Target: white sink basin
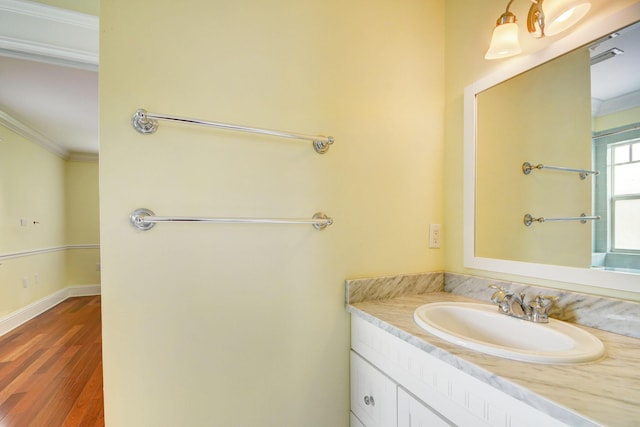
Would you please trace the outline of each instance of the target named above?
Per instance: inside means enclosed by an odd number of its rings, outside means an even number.
[[[480,352],[505,358],[536,363],[557,364],[583,363],[601,359],[605,354],[605,347],[599,339],[586,331],[565,322],[550,318],[548,324],[536,323],[508,316],[497,311],[497,307],[486,304],[443,302],[423,305],[415,310],[414,317],[417,324],[427,331],[449,342]]]

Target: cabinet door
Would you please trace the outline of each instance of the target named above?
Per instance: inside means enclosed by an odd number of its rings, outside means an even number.
[[[359,419],[355,416],[353,412],[350,412],[350,427],[365,427]]]
[[[397,419],[396,384],[358,355],[351,350],[351,410],[366,427],[397,427]]]
[[[438,414],[418,400],[413,397],[400,387],[398,387],[398,427],[450,427],[454,425],[447,421]]]

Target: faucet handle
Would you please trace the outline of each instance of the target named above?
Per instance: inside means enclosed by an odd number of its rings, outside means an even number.
[[[494,303],[498,305],[499,312],[506,313],[509,311],[507,298],[509,294],[507,290],[504,287],[492,284],[487,287],[498,290],[493,293],[490,300]]]
[[[547,307],[551,307],[553,305],[554,301],[558,300],[558,296],[547,296],[539,294],[535,297],[535,304]]]
[[[501,286],[495,284],[492,284],[488,285],[488,288],[496,289],[497,290],[496,294],[501,292],[505,294],[509,293],[507,292],[509,291],[505,288]]]
[[[539,294],[535,297],[535,301],[531,308],[532,314],[531,312],[532,321],[539,323],[548,323],[548,313],[553,304],[558,298],[557,296],[546,296]]]

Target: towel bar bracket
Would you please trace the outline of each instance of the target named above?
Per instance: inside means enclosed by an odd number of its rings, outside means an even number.
[[[140,208],[133,211],[130,215],[130,221],[133,226],[138,229],[145,231],[149,230],[155,226],[156,222],[149,222],[145,221],[145,217],[150,216],[155,216],[154,212],[148,209],[144,208]]]
[[[132,118],[132,124],[135,129],[140,133],[145,134],[154,134],[158,127],[158,121],[147,117],[147,112],[142,109],[138,109],[134,114]]]

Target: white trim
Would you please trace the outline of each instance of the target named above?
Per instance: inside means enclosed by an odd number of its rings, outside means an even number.
[[[636,3],[613,14],[582,23],[579,29],[540,52],[506,62],[498,71],[481,79],[465,88],[464,93],[464,226],[463,262],[465,267],[483,270],[584,285],[625,291],[638,292],[639,275],[585,268],[577,268],[475,257],[475,200],[476,192],[475,183],[476,161],[476,95],[485,90],[514,76],[619,29],[640,20],[640,3]]]
[[[53,154],[66,160],[81,162],[97,162],[99,159],[98,153],[71,152],[62,146],[47,137],[38,131],[23,123],[0,109],[0,125],[2,125],[32,142],[40,146]]]
[[[100,244],[73,244],[71,245],[64,245],[52,247],[44,248],[40,248],[22,251],[3,254],[0,254],[0,260],[11,259],[42,254],[66,250],[79,249],[100,249]]]
[[[94,16],[24,0],[0,0],[0,54],[20,58],[97,71],[99,58],[99,18]]]
[[[64,159],[69,158],[69,152],[64,148],[34,129],[16,119],[0,109],[0,125],[2,125],[30,141],[35,143],[50,152]]]
[[[99,155],[96,153],[71,152],[70,152],[68,157],[67,160],[77,162],[98,162],[99,160]]]
[[[72,297],[98,295],[101,294],[101,285],[85,285],[83,286],[70,286],[60,290],[31,304],[5,316],[0,319],[0,336],[5,334],[55,306],[68,298]]]
[[[640,90],[632,92],[605,101],[593,99],[597,102],[598,107],[594,115],[595,117],[599,117],[615,113],[640,106]]]
[[[100,249],[100,244],[71,244],[63,246],[66,249]]]

